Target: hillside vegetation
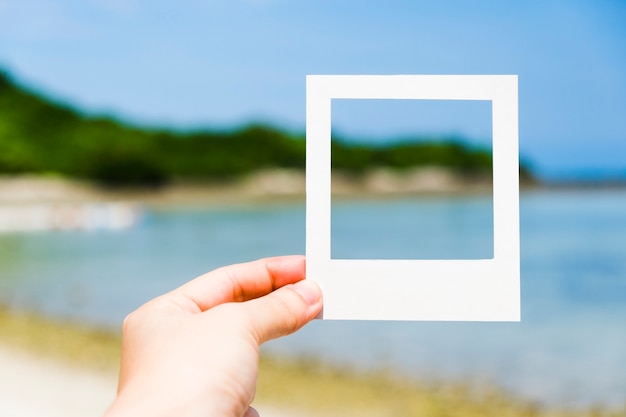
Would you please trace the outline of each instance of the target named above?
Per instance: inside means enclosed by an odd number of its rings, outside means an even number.
[[[67,105],[54,102],[17,84],[6,73],[0,72],[0,174],[53,173],[71,177],[93,180],[109,186],[134,185],[160,185],[172,179],[217,181],[232,180],[257,170],[269,168],[290,168],[305,169],[305,135],[294,135],[268,125],[252,125],[230,130],[215,130],[207,129],[183,133],[172,130],[141,128],[107,117],[89,116]],[[457,140],[429,141],[417,138],[411,141],[395,142],[386,146],[368,146],[345,140],[334,139],[332,143],[332,168],[358,175],[374,167],[387,167],[401,169],[419,166],[442,166],[463,174],[478,175],[491,173],[491,150],[471,148]],[[529,177],[528,169],[523,169],[522,174]]]

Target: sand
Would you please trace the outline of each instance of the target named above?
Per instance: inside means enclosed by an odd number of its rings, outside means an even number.
[[[74,367],[47,359],[40,358],[0,346],[0,415],[15,417],[77,417],[102,415],[115,396],[116,382],[116,375],[112,373],[100,373]]]
[[[115,396],[117,377],[114,372],[97,371],[76,367],[54,360],[0,346],[0,416],[13,417],[73,417],[102,416]],[[295,416],[292,412],[261,404],[254,405],[263,417],[305,417],[299,413]]]
[[[227,183],[187,182],[174,182],[160,188],[121,188],[113,189],[99,187],[92,183],[68,178],[32,175],[10,176],[0,176],[0,205],[30,204],[37,203],[123,201],[144,203],[150,205],[206,204],[294,199],[303,200],[305,193],[305,172],[289,169],[269,169],[254,173],[237,181]],[[375,169],[358,178],[339,173],[332,174],[332,195],[351,197],[366,195],[386,197],[402,195],[423,195],[459,193],[481,193],[490,192],[489,180],[483,178],[473,179],[463,178],[444,169],[435,167],[425,167],[402,172],[386,169]]]

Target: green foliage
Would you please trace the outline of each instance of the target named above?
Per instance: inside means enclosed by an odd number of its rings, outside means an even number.
[[[481,174],[491,172],[492,168],[491,154],[489,150],[472,148],[453,138],[441,141],[425,141],[419,137],[409,140],[382,147],[376,147],[361,145],[354,145],[347,141],[333,140],[331,148],[333,168],[349,171],[358,174],[370,168],[378,166],[405,169],[417,166],[435,165],[444,167],[467,174]]]
[[[68,176],[91,179],[110,186],[133,185],[145,185],[158,186],[172,179],[231,180],[262,168],[288,168],[305,169],[305,142],[303,136],[293,135],[269,126],[253,125],[230,131],[217,131],[205,130],[187,133],[136,128],[110,118],[93,118],[62,104],[52,102],[19,86],[6,74],[0,71],[0,173],[53,172]],[[332,163],[334,168],[357,174],[375,166],[386,166],[401,169],[422,165],[437,165],[468,173],[482,173],[491,171],[490,151],[469,148],[456,139],[439,142],[417,140],[385,146],[369,146],[338,140],[332,141]]]

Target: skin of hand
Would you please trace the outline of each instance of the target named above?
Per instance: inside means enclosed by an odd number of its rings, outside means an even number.
[[[104,417],[141,416],[228,417],[251,417],[259,415],[250,405],[255,395],[258,366],[259,347],[265,341],[293,333],[320,314],[322,307],[322,292],[312,280],[305,280],[305,258],[301,256],[287,256],[266,259],[224,267],[200,276],[177,289],[150,301],[128,316],[124,322],[120,373],[117,397]]]

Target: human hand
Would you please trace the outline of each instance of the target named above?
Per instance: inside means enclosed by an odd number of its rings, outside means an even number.
[[[260,260],[221,268],[203,275],[173,291],[148,302],[126,318],[123,330],[121,367],[117,398],[104,417],[141,416],[250,417],[259,415],[250,405],[255,395],[258,366],[259,346],[265,341],[292,333],[317,316],[322,309],[322,295],[318,285],[309,280],[303,280],[305,272],[305,258],[301,256],[287,256]]]

